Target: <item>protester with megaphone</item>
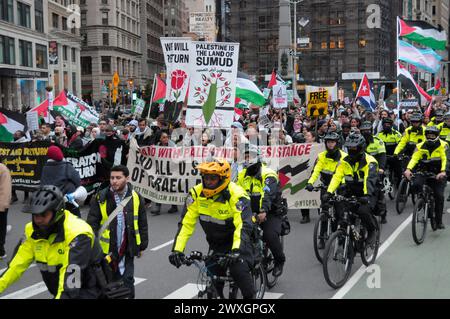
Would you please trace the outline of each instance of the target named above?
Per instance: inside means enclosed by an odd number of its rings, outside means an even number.
[[[48,148],[48,154],[47,152],[48,160],[42,170],[41,185],[53,185],[58,187],[62,191],[63,195],[72,194],[81,186],[81,180],[79,174],[75,169],[70,162],[65,161],[62,151],[59,147],[53,145]],[[79,199],[70,195],[71,199],[66,203],[66,209],[76,216],[81,217],[80,211],[78,205],[74,205],[73,199]]]

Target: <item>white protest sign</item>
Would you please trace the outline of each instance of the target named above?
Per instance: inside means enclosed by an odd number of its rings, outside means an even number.
[[[287,108],[288,106],[288,98],[287,94],[286,85],[280,84],[279,85],[275,85],[273,88],[273,107],[276,108]]]
[[[27,112],[26,115],[28,131],[40,130],[39,129],[39,123],[38,112]]]

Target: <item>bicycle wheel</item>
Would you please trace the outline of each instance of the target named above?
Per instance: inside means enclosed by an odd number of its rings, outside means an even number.
[[[256,291],[255,295],[255,299],[263,299],[265,293],[266,281],[266,274],[263,266],[259,264],[255,266],[255,268],[250,272],[252,272],[252,276],[255,290]],[[232,299],[243,299],[242,293],[235,283],[230,291],[229,298]]]
[[[264,258],[263,260],[264,270],[266,278],[266,283],[268,288],[270,289],[274,287],[277,283],[279,277],[273,275],[274,262],[274,258],[272,254],[268,248],[267,250],[267,254]],[[279,236],[282,249],[284,252],[284,237],[286,236]]]
[[[318,248],[318,244],[321,238],[325,242],[327,241],[330,235],[328,232],[328,229],[322,230],[322,224],[323,222],[326,226],[328,223],[328,219],[327,215],[323,214],[321,214],[314,227],[313,238],[313,244],[315,255],[317,259],[321,264],[322,262],[322,255],[323,249],[319,250]]]
[[[412,220],[412,234],[414,242],[418,245],[422,244],[425,238],[427,227],[428,220],[427,215],[427,209],[423,198],[419,198],[414,206],[414,210]]]
[[[434,198],[430,198],[428,208],[428,214],[430,217],[430,225],[433,231],[436,231],[437,229],[437,222],[435,216],[434,202]]]
[[[388,192],[388,197],[391,199],[389,200],[394,200],[395,196],[395,190],[394,185],[395,187],[393,176],[394,175],[392,171],[389,170],[387,178],[388,178],[388,182],[390,183],[390,188]]]
[[[405,178],[401,180],[401,181],[398,188],[395,199],[396,209],[397,213],[400,214],[402,213],[405,207],[407,200],[408,196],[409,184],[409,183]]]
[[[364,247],[361,253],[361,257],[362,261],[365,266],[368,266],[374,263],[376,259],[378,253],[380,242],[380,233],[381,233],[378,221],[374,216],[371,216],[372,219],[376,226],[376,230],[375,231],[376,233],[375,242],[369,245],[365,241],[364,243]]]
[[[332,288],[337,289],[343,286],[349,278],[351,272],[353,261],[353,246],[350,237],[342,230],[338,230],[331,235],[326,245],[323,257],[323,269],[325,280]]]

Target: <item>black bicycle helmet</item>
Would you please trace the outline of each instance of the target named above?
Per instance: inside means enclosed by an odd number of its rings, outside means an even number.
[[[413,122],[422,122],[423,119],[422,114],[418,113],[413,113],[409,118],[410,121]]]
[[[359,131],[363,131],[370,130],[371,132],[373,131],[373,127],[371,122],[369,121],[364,121],[361,125],[359,129],[361,130]]]
[[[444,115],[444,111],[440,109],[439,109],[435,111],[435,117],[443,117]]]
[[[338,142],[340,139],[340,138],[339,134],[338,134],[334,132],[329,132],[325,135],[324,140],[325,141],[329,140],[336,141]]]
[[[438,138],[440,134],[440,130],[435,126],[427,126],[425,129],[425,135],[429,134],[433,134],[437,136]]]
[[[41,186],[33,193],[29,206],[24,207],[23,213],[40,214],[44,213],[48,210],[58,213],[64,210],[64,196],[59,188],[53,185],[47,185]]]
[[[361,134],[357,134],[355,133],[349,135],[346,140],[345,145],[346,148],[353,148],[357,147],[358,148],[365,149],[366,143],[365,139],[364,138]]]
[[[450,118],[450,111],[448,114],[447,112],[444,116],[444,120],[449,120]]]
[[[391,126],[394,122],[392,118],[386,117],[388,118],[383,118],[382,121],[382,125],[387,124],[391,124]]]

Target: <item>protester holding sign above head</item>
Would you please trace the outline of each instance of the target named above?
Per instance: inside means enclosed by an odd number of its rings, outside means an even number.
[[[63,153],[59,147],[53,145],[48,148],[48,154],[47,152],[48,159],[47,163],[43,166],[40,184],[43,185],[53,185],[58,187],[63,193],[63,195],[72,194],[81,184],[80,174],[74,168],[70,162],[65,161]],[[66,205],[66,209],[75,215],[81,217],[79,208],[69,201]]]
[[[84,145],[83,144],[82,137],[84,133],[84,129],[82,127],[78,127],[76,128],[73,126],[69,126],[72,134],[68,143],[68,147],[69,147],[78,151],[82,150]]]

